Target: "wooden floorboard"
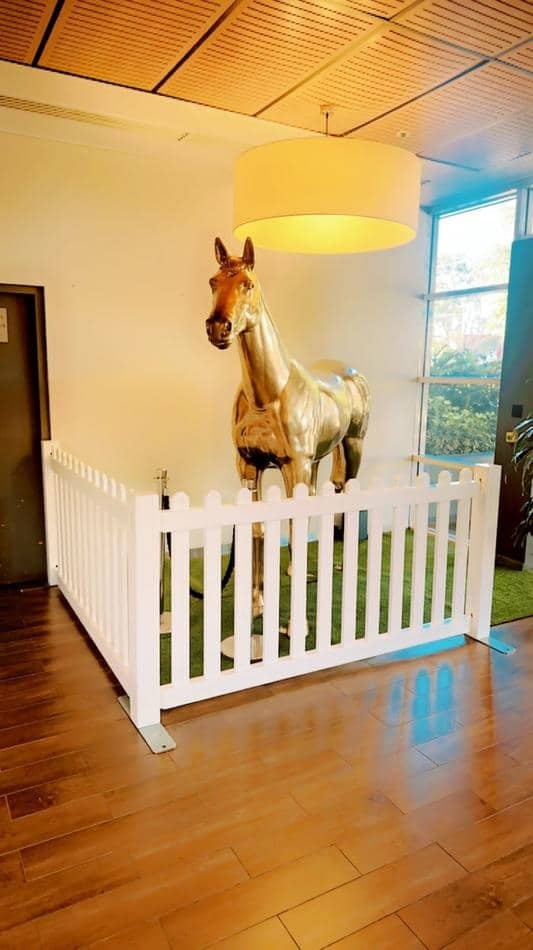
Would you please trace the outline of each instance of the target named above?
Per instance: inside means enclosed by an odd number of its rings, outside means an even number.
[[[334,947],[338,950],[498,950],[533,950],[533,620],[499,626],[497,635],[518,647],[513,656],[502,656],[476,643],[422,657],[381,658],[165,712],[164,722],[177,744],[171,753],[154,757],[117,703],[120,687],[55,589],[0,592],[0,948],[59,950],[160,950],[217,947],[221,950],[281,950]]]

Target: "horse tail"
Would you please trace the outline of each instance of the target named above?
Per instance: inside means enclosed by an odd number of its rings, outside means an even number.
[[[367,380],[362,374],[351,368],[347,368],[341,377],[346,382],[351,396],[352,406],[351,422],[347,434],[348,437],[364,438],[367,432],[369,419],[371,398],[370,389]]]

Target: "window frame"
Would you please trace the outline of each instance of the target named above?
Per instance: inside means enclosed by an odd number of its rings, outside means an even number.
[[[438,460],[425,454],[430,385],[477,385],[500,386],[501,377],[436,377],[431,374],[432,303],[436,300],[483,293],[508,292],[509,282],[478,287],[439,291],[435,291],[439,226],[441,218],[454,214],[492,205],[514,197],[516,201],[513,240],[533,232],[533,184],[524,186],[496,193],[481,200],[460,203],[434,211],[431,215],[430,244],[427,292],[422,295],[425,305],[425,333],[422,371],[416,381],[420,388],[417,448],[412,457],[412,462],[416,464],[416,474],[420,474],[426,466],[459,470],[466,466],[457,462]]]

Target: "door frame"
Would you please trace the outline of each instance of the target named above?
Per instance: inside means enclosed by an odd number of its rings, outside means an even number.
[[[0,293],[24,295],[33,298],[34,308],[33,307],[37,359],[37,378],[39,402],[40,436],[41,440],[49,440],[51,436],[47,357],[44,296],[44,288],[40,286],[34,286],[0,283]]]

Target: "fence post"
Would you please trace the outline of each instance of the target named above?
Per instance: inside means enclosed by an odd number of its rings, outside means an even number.
[[[129,697],[121,697],[120,702],[153,752],[163,752],[176,747],[173,739],[160,724],[160,517],[158,495],[130,495],[131,512],[128,549],[128,637]]]
[[[480,491],[473,497],[472,504],[470,539],[466,588],[466,612],[470,619],[469,636],[496,648],[503,652],[512,652],[501,648],[505,646],[489,637],[494,576],[497,525],[501,468],[496,465],[481,464],[474,467],[474,480],[479,483]]]
[[[54,475],[50,463],[53,451],[56,446],[55,442],[48,440],[41,443],[43,488],[47,568],[47,577],[49,586],[57,586],[58,550],[58,529]]]

